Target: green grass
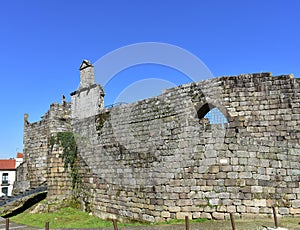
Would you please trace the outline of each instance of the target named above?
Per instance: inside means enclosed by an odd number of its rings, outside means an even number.
[[[41,228],[45,228],[45,222],[49,221],[50,225],[50,229],[57,228],[104,228],[106,227],[113,228],[112,221],[102,220],[96,217],[91,216],[86,213],[82,212],[77,209],[71,208],[62,208],[62,209],[54,213],[31,214],[27,212],[23,213],[11,218],[12,221],[18,223],[36,227]],[[241,220],[237,218],[236,223],[238,229],[243,229],[247,230],[260,229],[263,225],[272,227],[274,226],[274,222],[272,218],[266,218],[261,220],[257,219]],[[228,230],[232,229],[231,225],[229,220],[223,221],[208,221],[205,219],[198,219],[194,220],[190,220],[190,224],[195,223],[203,222],[200,229],[213,230],[217,230],[221,229]],[[292,230],[299,229],[299,218],[279,218],[279,226],[288,228]],[[135,222],[129,223],[118,223],[119,227],[131,226],[154,225],[162,225],[166,224],[170,225],[175,224],[184,224],[184,220],[175,219],[166,222],[150,224],[144,223]]]
[[[173,224],[185,224],[185,220],[181,219],[173,219],[168,221],[157,223],[155,223],[159,225],[164,224],[168,224],[172,225]],[[211,220],[205,219],[199,218],[201,219],[197,219],[189,220],[189,223],[200,223],[209,221],[213,221]]]
[[[54,213],[46,213],[32,214],[25,212],[11,218],[12,221],[18,223],[41,228],[45,227],[45,223],[48,222],[51,228],[88,228],[105,227],[109,227],[113,226],[112,222],[99,219],[99,218],[91,216],[88,213],[82,212],[76,209],[70,208],[64,208]]]
[[[31,226],[42,228],[44,228],[46,222],[50,222],[49,223],[50,228],[92,228],[109,227],[113,227],[112,221],[108,220],[103,220],[99,218],[90,215],[77,209],[72,208],[68,207],[69,208],[63,208],[58,211],[54,213],[46,213],[32,214],[25,212],[11,218],[10,219],[14,222]],[[127,223],[118,223],[118,226],[122,227],[129,226],[137,226],[150,225],[150,223],[131,222]],[[183,224],[185,220],[180,220],[174,219],[176,220],[172,220],[165,222],[159,223],[155,223],[155,225],[160,224]],[[199,219],[197,220],[190,220],[191,223],[196,222],[203,222],[207,219]]]

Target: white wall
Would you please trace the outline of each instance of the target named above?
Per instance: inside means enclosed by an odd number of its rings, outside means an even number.
[[[12,195],[13,185],[15,180],[16,174],[15,170],[1,170],[0,173],[0,196],[3,196],[2,192],[2,188],[4,187],[8,187],[8,196],[11,196]],[[3,185],[2,183],[3,173],[8,173],[8,185]]]
[[[22,162],[23,164],[23,158],[16,158],[16,169]]]

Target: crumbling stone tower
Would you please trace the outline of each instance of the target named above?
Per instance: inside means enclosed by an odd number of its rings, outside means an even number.
[[[56,184],[58,180],[56,177],[55,181],[49,179],[51,174],[55,171],[57,171],[57,166],[60,161],[62,165],[62,160],[55,155],[53,155],[49,148],[50,144],[50,136],[58,132],[66,132],[72,130],[70,122],[71,121],[70,112],[71,104],[66,102],[65,103],[64,96],[61,104],[55,103],[51,104],[49,110],[42,117],[41,121],[31,123],[28,119],[30,115],[26,114],[24,116],[24,135],[23,139],[24,145],[24,161],[18,168],[16,182],[14,186],[16,191],[24,191],[31,187],[36,187],[47,182],[49,187],[52,182]],[[53,165],[53,159],[56,158],[55,160],[55,165]]]
[[[38,186],[46,183],[48,186],[48,196],[64,197],[70,195],[70,179],[68,175],[68,170],[64,169],[64,161],[61,156],[62,152],[61,148],[57,146],[51,150],[50,138],[59,132],[72,132],[72,122],[78,120],[98,114],[104,107],[104,92],[101,86],[95,83],[94,76],[94,66],[88,61],[84,59],[80,66],[80,83],[79,87],[75,92],[71,93],[72,103],[66,102],[64,95],[61,104],[55,103],[51,104],[48,112],[42,117],[41,121],[31,123],[28,119],[29,115],[27,114],[24,115],[24,150],[25,162],[18,168],[17,175],[17,181],[15,184],[15,191],[24,191],[29,188]]]

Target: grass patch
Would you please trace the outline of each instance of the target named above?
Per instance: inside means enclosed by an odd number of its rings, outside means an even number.
[[[63,208],[58,211],[54,213],[46,213],[32,214],[25,212],[11,218],[12,221],[18,223],[41,228],[45,227],[45,223],[48,222],[51,228],[87,228],[108,227],[112,227],[113,225],[111,221],[106,221],[90,215],[88,213],[82,212],[76,209],[70,208]]]
[[[28,212],[24,212],[18,215],[11,218],[10,219],[14,222],[40,228],[44,228],[46,222],[49,222],[50,228],[96,228],[113,227],[112,221],[108,220],[103,220],[99,218],[92,216],[85,212],[80,211],[80,210],[69,207],[65,208],[62,208],[56,212],[52,213],[47,213],[31,214]],[[144,226],[153,224],[154,223],[146,223],[136,222],[132,222],[124,223],[118,223],[118,226],[122,227],[129,226]],[[169,221],[159,223],[155,223],[153,225],[171,224],[169,225],[176,224],[184,224],[184,220],[173,219]],[[208,221],[205,219],[199,219],[195,220],[190,220],[190,223],[203,222]]]

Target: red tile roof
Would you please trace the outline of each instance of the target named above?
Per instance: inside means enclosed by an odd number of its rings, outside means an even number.
[[[24,157],[23,153],[18,152],[17,155],[16,159],[17,158],[23,158]]]
[[[16,167],[16,160],[14,159],[6,159],[4,160],[0,160],[0,170],[14,170]]]

